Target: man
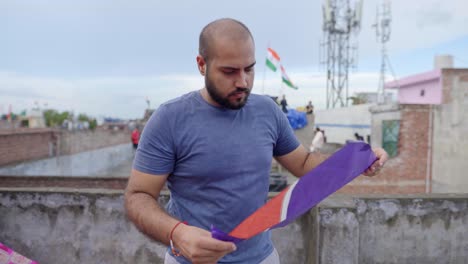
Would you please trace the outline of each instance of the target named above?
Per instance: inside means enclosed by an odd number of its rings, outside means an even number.
[[[359,135],[356,131],[354,134],[356,140],[359,141],[364,141],[364,140],[363,136]]]
[[[131,135],[131,139],[133,146],[134,150],[136,150],[137,149],[140,138],[140,133],[137,127],[135,127],[132,132]]]
[[[309,101],[306,107],[306,113],[309,114],[313,114],[314,108],[313,103],[312,105],[312,101]]]
[[[199,43],[199,54],[196,59],[199,71],[205,80],[205,87],[199,91],[192,92],[161,105],[148,122],[141,137],[125,196],[126,208],[129,217],[141,231],[156,240],[172,247],[166,254],[165,263],[264,263],[279,263],[279,257],[271,242],[270,232],[265,232],[237,245],[213,239],[209,230],[211,224],[227,233],[266,202],[272,156],[283,166],[298,177],[303,176],[326,158],[317,154],[309,154],[296,138],[285,116],[273,101],[265,96],[250,94],[254,82],[255,49],[253,37],[246,26],[234,19],[221,19],[210,23],[201,31]],[[166,210],[162,209],[156,201],[166,182],[172,194]],[[366,172],[370,175],[386,161],[386,153],[380,149],[375,151],[380,159]]]
[[[285,94],[284,96],[283,94],[282,99],[280,102],[281,108],[282,106],[282,110],[284,113],[288,113],[287,106],[288,106],[287,101],[285,97]]]
[[[323,130],[322,130],[318,127],[316,127],[315,134],[312,141],[310,148],[310,152],[313,152],[318,151],[322,148],[325,141]]]

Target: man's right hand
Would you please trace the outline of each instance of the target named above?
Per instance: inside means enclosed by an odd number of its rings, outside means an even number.
[[[173,237],[173,242],[176,249],[180,251],[181,254],[195,264],[214,264],[224,256],[236,250],[235,244],[231,242],[225,242],[211,237],[211,233],[203,229],[196,227],[182,224],[174,230]]]

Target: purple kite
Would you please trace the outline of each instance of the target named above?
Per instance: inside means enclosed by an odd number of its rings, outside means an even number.
[[[225,241],[229,241],[237,243],[250,238],[264,231],[285,226],[293,221],[316,205],[321,201],[363,173],[377,159],[369,145],[363,142],[349,142],[343,148],[339,150],[315,168],[300,178],[296,182],[289,186],[268,202],[248,217],[228,234],[212,226],[211,231],[213,237]]]

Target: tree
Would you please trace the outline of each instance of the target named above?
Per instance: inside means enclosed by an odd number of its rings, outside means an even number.
[[[61,112],[58,111],[53,109],[48,109],[43,112],[44,117],[46,124],[47,127],[54,127],[61,126],[65,120],[71,120],[73,119],[73,115],[72,113],[67,111]],[[95,118],[92,118],[86,115],[87,114],[80,113],[77,118],[78,121],[83,122],[88,122],[89,126],[89,129],[94,130],[97,126],[97,122]]]
[[[347,98],[350,100],[352,100],[352,105],[366,104],[368,100],[367,101],[367,97],[361,94],[356,95],[358,96],[352,96]]]
[[[87,114],[80,113],[78,116],[78,120],[82,122],[88,122],[89,126],[89,129],[94,130],[96,128],[97,124],[97,122],[95,118],[92,118],[86,115]]]
[[[47,128],[48,127],[54,127],[62,125],[65,119],[66,120],[73,117],[72,116],[68,111],[65,111],[61,113],[56,110],[50,109],[43,111],[43,113]]]
[[[89,127],[92,131],[93,130],[97,127],[97,120],[93,118],[93,119],[89,121]]]
[[[81,122],[89,121],[90,118],[85,114],[81,113],[78,115],[78,121],[83,121]]]

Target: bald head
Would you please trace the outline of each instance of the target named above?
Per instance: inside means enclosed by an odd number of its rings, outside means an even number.
[[[222,18],[214,21],[205,26],[201,32],[199,38],[199,53],[207,62],[212,58],[213,53],[216,49],[216,45],[217,41],[221,39],[233,40],[250,40],[254,41],[251,33],[249,29],[244,24],[239,21],[233,19],[227,18]]]

